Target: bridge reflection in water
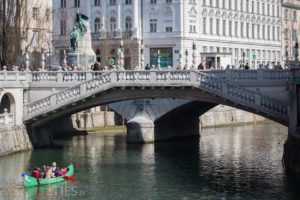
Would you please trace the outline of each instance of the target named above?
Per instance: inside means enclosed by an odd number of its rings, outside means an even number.
[[[284,180],[284,174],[281,162],[283,144],[287,135],[287,129],[273,123],[261,124],[231,127],[203,129],[201,139],[185,140],[169,143],[163,143],[140,145],[127,144],[125,135],[119,134],[93,135],[78,137],[63,141],[58,141],[62,148],[33,151],[31,155],[24,153],[14,154],[4,158],[3,162],[0,161],[0,168],[4,172],[0,174],[0,188],[4,188],[15,182],[16,171],[23,171],[39,164],[50,163],[54,158],[61,166],[73,162],[76,171],[75,176],[77,180],[74,184],[42,190],[35,194],[34,191],[10,192],[11,199],[28,199],[32,197],[46,198],[55,196],[56,199],[99,199],[149,199],[256,199],[297,199],[298,194],[287,185]],[[5,161],[18,159],[22,154],[25,158],[26,166],[18,166],[13,162]],[[4,191],[0,189],[0,197],[5,197]]]

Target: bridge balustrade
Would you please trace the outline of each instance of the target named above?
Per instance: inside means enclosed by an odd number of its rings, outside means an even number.
[[[13,81],[25,82],[30,83],[35,83],[36,87],[40,82],[41,84],[48,83],[77,83],[93,79],[108,71],[40,71],[36,72],[24,71],[0,71],[0,83],[7,83]],[[264,69],[254,70],[234,70],[231,69],[227,70],[206,70],[200,71],[214,77],[218,79],[236,81],[287,81],[291,80],[291,70],[268,70]],[[189,73],[194,70],[155,70],[159,77],[158,80],[176,80],[189,81]],[[118,71],[118,80],[128,81],[131,80],[150,80],[150,74],[155,72],[147,71],[142,71],[126,71],[126,73],[123,71]]]
[[[0,126],[11,125],[15,125],[15,118],[13,113],[9,113],[5,112],[2,114],[0,114]]]
[[[70,102],[76,98],[78,99],[82,96],[88,96],[108,89],[111,87],[137,86],[141,87],[148,86],[155,86],[159,87],[164,86],[174,86],[176,85],[180,87],[183,82],[185,86],[197,87],[200,89],[238,104],[245,107],[249,107],[258,111],[264,112],[282,119],[286,119],[287,115],[287,105],[284,103],[270,97],[264,95],[258,91],[255,91],[244,88],[227,80],[217,78],[211,74],[204,73],[200,71],[193,71],[185,70],[179,71],[171,70],[167,71],[156,70],[152,71],[112,71],[104,72],[94,78],[67,89],[51,95],[47,97],[26,105],[24,108],[24,116],[33,115],[40,113],[44,113],[45,110],[50,110],[54,107],[59,107]],[[255,73],[249,73],[253,77]]]

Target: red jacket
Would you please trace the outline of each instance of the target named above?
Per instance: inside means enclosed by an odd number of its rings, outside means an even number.
[[[32,173],[32,177],[36,177],[34,178],[39,179],[41,175],[39,171],[38,170],[34,170]]]

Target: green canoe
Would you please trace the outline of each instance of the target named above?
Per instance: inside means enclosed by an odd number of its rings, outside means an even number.
[[[40,178],[40,185],[46,185],[60,182],[65,181],[64,176],[68,176],[69,177],[73,175],[74,171],[73,165],[72,164],[67,167],[68,168],[68,172],[63,176],[52,178]],[[27,175],[25,175],[24,180],[24,186],[26,187],[37,186],[38,184],[37,179],[31,176]]]

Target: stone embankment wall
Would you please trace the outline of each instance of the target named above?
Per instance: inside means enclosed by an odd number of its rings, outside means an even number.
[[[220,105],[219,105],[209,111],[201,116],[200,119],[201,126],[202,128],[219,126],[232,125],[246,123],[254,123],[263,121],[267,120],[265,118],[258,115],[241,110],[236,109],[231,107]]]
[[[21,151],[32,149],[32,145],[24,125],[20,125],[22,126],[14,126],[2,128],[0,128],[0,156],[3,155],[16,152]]]
[[[72,115],[72,119],[73,127],[76,128],[91,128],[96,127],[113,126],[117,125],[116,122],[115,117],[115,113],[110,111],[94,111],[90,112],[82,112]]]

